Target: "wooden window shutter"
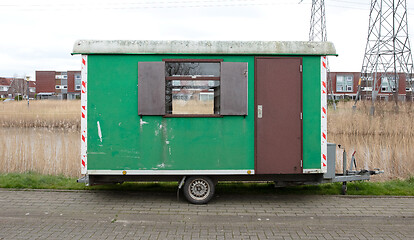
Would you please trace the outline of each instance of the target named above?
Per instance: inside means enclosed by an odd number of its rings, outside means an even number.
[[[138,115],[165,115],[165,62],[138,62]]]
[[[247,62],[223,62],[221,63],[220,100],[220,115],[247,115],[248,111],[248,85],[247,87],[248,79],[248,66]]]

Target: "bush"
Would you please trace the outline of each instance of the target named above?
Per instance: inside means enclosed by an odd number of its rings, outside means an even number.
[[[333,105],[333,102],[334,100],[336,105],[339,101],[340,100],[336,100],[328,99],[327,102],[328,105]]]
[[[17,96],[16,95],[14,99],[17,101],[20,101],[24,98],[20,95]]]

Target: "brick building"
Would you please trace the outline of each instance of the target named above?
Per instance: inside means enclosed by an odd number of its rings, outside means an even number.
[[[328,84],[328,92],[330,96],[333,92],[334,99],[341,99],[346,98],[355,99],[358,89],[358,85],[360,77],[360,72],[331,72],[330,75],[331,80],[331,84]],[[392,79],[384,77],[378,81],[379,87],[378,99],[385,100],[393,100],[393,91],[398,87],[398,97],[400,101],[409,100],[413,101],[412,91],[413,89],[409,87],[409,85],[406,80],[406,75],[400,72],[398,75],[399,80],[398,81],[397,86],[395,86],[395,81]],[[372,99],[372,91],[373,81],[361,82],[361,99]]]
[[[8,90],[10,87],[12,78],[6,78],[0,77],[0,98],[7,98],[8,96]]]
[[[36,89],[36,85],[34,81],[29,81],[29,89],[27,89],[27,80],[23,78],[16,77],[12,78],[4,78],[0,77],[0,97],[3,98],[13,98],[17,96],[22,96],[23,98],[27,98],[27,90],[29,90],[29,98],[33,98],[35,97]]]
[[[40,99],[50,98],[57,99],[76,99],[80,98],[81,86],[81,71],[36,71],[36,88],[37,98]]]

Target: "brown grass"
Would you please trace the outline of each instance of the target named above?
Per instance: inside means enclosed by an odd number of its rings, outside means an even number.
[[[335,112],[331,107],[328,112],[328,141],[343,145],[346,149],[348,153],[348,165],[350,162],[351,155],[355,150],[358,168],[363,168],[367,169],[380,168],[386,172],[373,178],[375,180],[386,180],[413,176],[414,170],[414,123],[413,119],[414,113],[414,106],[410,103],[399,103],[399,108],[397,113],[395,110],[395,103],[391,102],[380,102],[376,104],[375,116],[371,116],[370,113],[371,102],[358,102],[356,110],[352,110],[353,102],[338,103],[338,108]],[[337,172],[342,172],[342,150],[337,149]]]
[[[30,101],[30,105],[29,108],[26,101],[0,102],[0,127],[14,127],[35,128],[39,127],[46,128],[79,129],[80,129],[80,100],[66,101],[43,100],[41,101]]]
[[[72,177],[76,177],[80,175],[80,131],[40,128],[0,128],[0,173],[9,173],[14,172],[21,173],[29,171],[34,171],[42,174],[63,175]]]
[[[358,102],[356,110],[352,109],[353,102],[339,102],[336,112],[331,108],[328,109],[328,134],[362,135],[373,136],[403,136],[410,137],[414,136],[414,123],[413,119],[414,115],[414,104],[408,103],[399,103],[399,108],[397,113],[395,110],[395,103],[391,102],[380,102],[376,103],[375,112],[374,116],[370,115],[371,102]]]
[[[365,169],[372,170],[377,167],[385,172],[372,178],[379,181],[394,179],[405,179],[413,175],[414,171],[414,150],[413,146],[414,142],[413,138],[394,136],[365,136],[343,135],[330,135],[328,138],[330,142],[340,144],[346,149],[348,158],[348,166],[349,166],[352,153],[356,151],[355,157],[356,157],[358,169]],[[336,168],[337,172],[342,172],[342,149],[337,148]]]
[[[44,174],[62,174],[66,176],[76,177],[80,175],[80,101],[65,101],[44,100],[40,101],[30,101],[29,108],[26,101],[0,102],[0,173],[9,172],[20,172],[35,171]]]

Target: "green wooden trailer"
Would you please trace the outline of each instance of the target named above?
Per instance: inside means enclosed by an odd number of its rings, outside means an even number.
[[[280,184],[289,183],[319,183],[334,180],[336,174],[328,171],[328,165],[335,166],[335,144],[328,157],[327,128],[327,104],[326,55],[337,55],[333,44],[328,42],[197,41],[106,41],[80,40],[75,43],[72,54],[82,54],[82,126],[81,173],[85,176],[80,180],[90,185],[131,181],[178,181],[189,201],[195,203],[207,203],[214,194],[214,186],[217,181],[274,181]]]

